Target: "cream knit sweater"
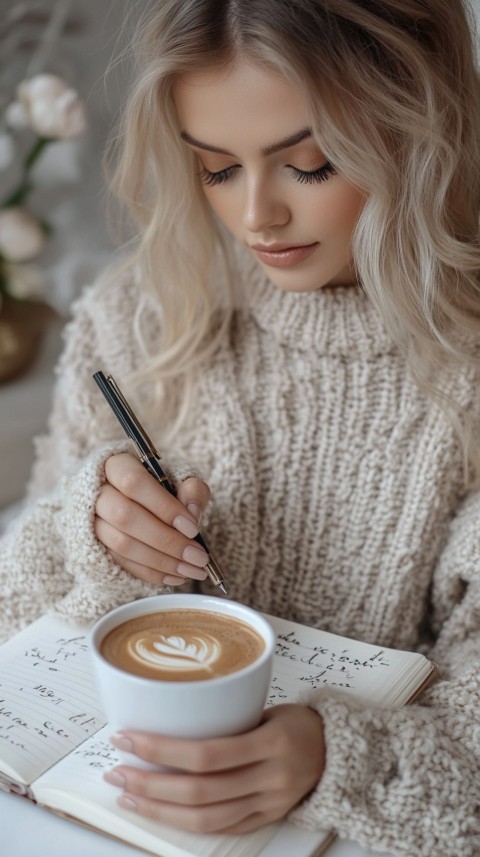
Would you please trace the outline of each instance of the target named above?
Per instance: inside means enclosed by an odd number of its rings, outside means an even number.
[[[331,691],[312,692],[306,701],[324,717],[327,749],[326,771],[318,787],[290,815],[305,826],[326,828],[402,857],[478,857],[480,853],[480,496],[473,494],[462,499],[462,468],[458,442],[442,414],[419,393],[369,300],[356,288],[326,289],[307,294],[286,294],[260,278],[245,309],[238,311],[225,342],[204,372],[190,422],[178,440],[178,450],[209,483],[214,497],[203,529],[231,584],[231,597],[271,613],[383,645],[425,651],[439,664],[442,678],[413,705],[398,711],[368,709],[338,697]],[[138,293],[131,280],[121,279],[108,291],[93,287],[77,302],[61,360],[49,436],[39,440],[29,502],[0,545],[3,637],[9,635],[50,606],[73,618],[90,619],[125,601],[161,590],[133,579],[112,562],[93,534],[94,504],[103,479],[105,457],[127,445],[90,376],[98,369],[113,373],[119,382],[144,358],[131,328]],[[477,379],[472,370],[450,381],[456,397],[476,415],[480,410]],[[152,309],[150,332],[152,343],[158,334],[158,316]],[[176,468],[171,458],[172,471],[181,479],[189,470]]]

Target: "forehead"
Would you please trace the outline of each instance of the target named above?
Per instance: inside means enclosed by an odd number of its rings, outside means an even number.
[[[174,86],[174,98],[181,128],[197,139],[227,148],[236,140],[240,143],[255,140],[256,148],[268,145],[291,134],[308,125],[307,108],[302,93],[280,74],[265,66],[242,59],[226,67],[217,67],[189,73],[178,78]]]

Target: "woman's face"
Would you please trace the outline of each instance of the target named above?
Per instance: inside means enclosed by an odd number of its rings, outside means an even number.
[[[215,68],[182,76],[176,83],[174,95],[183,139],[197,154],[204,192],[210,205],[231,233],[252,252],[271,280],[285,291],[307,292],[329,285],[348,285],[357,282],[351,252],[352,233],[365,200],[364,195],[334,170],[320,150],[309,129],[306,104],[301,94],[281,76],[261,65],[240,59],[229,68]]]

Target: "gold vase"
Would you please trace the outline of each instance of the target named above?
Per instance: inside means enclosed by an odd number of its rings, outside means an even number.
[[[15,300],[3,294],[0,298],[0,383],[5,383],[18,377],[28,369],[36,357],[46,325],[57,315],[52,308],[42,302]]]

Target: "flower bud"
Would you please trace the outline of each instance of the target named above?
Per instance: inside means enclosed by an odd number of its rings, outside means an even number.
[[[15,263],[4,263],[4,274],[7,284],[9,294],[17,300],[37,300],[42,297],[44,282],[39,270],[31,264]]]
[[[75,138],[83,134],[86,128],[86,118],[84,104],[77,92],[71,88],[60,78],[54,75],[46,74],[39,74],[28,80],[22,82],[18,88],[17,95],[21,104],[27,112],[31,128],[41,137],[49,139],[70,139]]]
[[[10,103],[5,112],[6,125],[14,130],[22,130],[29,127],[29,116],[24,106],[17,100]]]
[[[15,262],[29,260],[40,254],[44,247],[46,242],[45,232],[41,225],[27,209],[20,207],[11,207],[0,210],[0,254],[9,261]]]

